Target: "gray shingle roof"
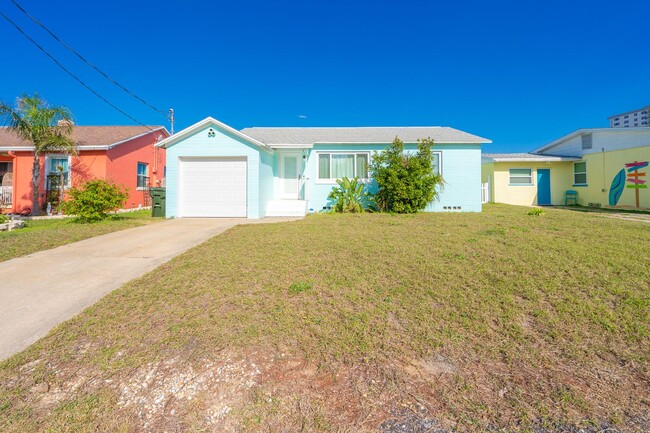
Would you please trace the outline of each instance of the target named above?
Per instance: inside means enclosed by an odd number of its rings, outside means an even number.
[[[246,135],[270,146],[276,145],[299,144],[310,145],[316,143],[391,143],[396,136],[406,143],[415,143],[418,139],[431,138],[437,143],[490,143],[490,140],[449,127],[267,127],[253,127],[240,130]]]
[[[141,126],[78,126],[74,125],[71,136],[78,146],[106,146],[126,140],[148,132],[152,129],[157,131],[164,128],[161,126],[153,126],[149,127]],[[33,148],[33,144],[21,139],[12,131],[5,127],[0,127],[0,147],[10,147],[30,149]]]

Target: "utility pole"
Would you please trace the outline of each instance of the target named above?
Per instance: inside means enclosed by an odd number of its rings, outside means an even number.
[[[172,136],[174,133],[174,123],[175,119],[174,116],[174,112],[173,108],[170,108],[169,111],[169,116],[168,116],[170,123],[170,132]]]

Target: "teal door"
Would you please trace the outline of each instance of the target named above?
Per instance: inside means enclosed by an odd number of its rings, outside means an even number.
[[[551,196],[550,173],[550,169],[537,169],[537,205],[551,205]]]

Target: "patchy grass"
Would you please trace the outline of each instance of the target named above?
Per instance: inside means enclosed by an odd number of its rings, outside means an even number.
[[[648,258],[650,228],[647,224],[600,218],[591,214],[548,209],[543,218],[530,218],[526,208],[490,204],[482,214],[354,215],[315,215],[293,223],[239,226],[204,243],[111,294],[34,345],[0,365],[0,430],[9,432],[56,431],[388,431],[394,417],[465,431],[530,431],[555,431],[567,426],[611,426],[616,432],[649,429],[650,389],[650,268]]]
[[[74,222],[72,218],[31,220],[26,221],[25,228],[8,231],[0,232],[0,262],[36,252],[53,248],[92,237],[97,236],[124,229],[131,228],[161,220],[152,218],[150,209],[113,215],[105,221],[89,224],[82,224]]]

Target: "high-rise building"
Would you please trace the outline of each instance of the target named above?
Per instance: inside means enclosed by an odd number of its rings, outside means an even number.
[[[610,127],[612,128],[635,127],[650,127],[650,106],[646,106],[636,110],[614,115],[609,117]]]

